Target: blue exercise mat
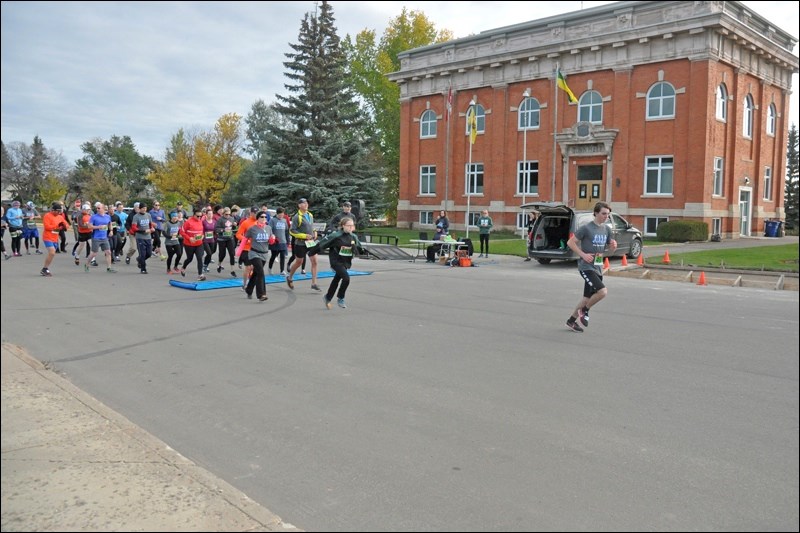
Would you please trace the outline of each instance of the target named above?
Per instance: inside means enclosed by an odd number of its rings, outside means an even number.
[[[207,290],[227,288],[239,288],[243,285],[241,278],[230,278],[226,279],[203,281],[185,281],[173,279],[169,279],[169,284],[176,287],[191,290]],[[268,284],[281,283],[285,283],[286,277],[279,275],[267,275],[264,282]],[[311,280],[311,274],[295,274],[292,278],[294,283],[305,280]],[[332,278],[335,274],[333,271],[327,270],[318,273],[318,278]],[[373,272],[348,270],[349,276],[369,275]]]

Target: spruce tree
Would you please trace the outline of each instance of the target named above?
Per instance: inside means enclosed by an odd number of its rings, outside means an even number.
[[[785,211],[787,229],[793,229],[796,231],[800,225],[800,161],[798,157],[798,130],[796,124],[793,123],[789,131],[787,146],[787,172],[786,176],[784,205]]]
[[[293,51],[285,54],[286,77],[291,81],[284,85],[289,94],[278,95],[274,108],[286,120],[268,125],[266,150],[253,169],[261,184],[258,197],[272,205],[286,206],[291,214],[296,208],[296,200],[301,197],[308,198],[316,220],[323,220],[338,212],[341,201],[363,199],[369,213],[381,213],[383,193],[382,169],[369,158],[368,147],[374,145],[366,132],[364,117],[346,81],[346,59],[336,32],[332,8],[327,1],[322,1],[318,14],[306,14],[301,23],[297,44],[289,44]]]

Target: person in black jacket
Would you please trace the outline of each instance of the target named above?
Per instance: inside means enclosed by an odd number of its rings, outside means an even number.
[[[353,258],[361,244],[354,232],[356,227],[354,218],[348,216],[341,219],[339,228],[326,236],[315,246],[309,251],[309,255],[315,255],[325,248],[329,248],[329,255],[330,265],[335,274],[323,299],[326,308],[331,310],[334,294],[336,294],[338,306],[346,309],[345,297],[350,281],[350,277],[347,271],[351,266]]]

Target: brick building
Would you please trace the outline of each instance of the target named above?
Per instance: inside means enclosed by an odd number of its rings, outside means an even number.
[[[791,53],[797,40],[737,1],[658,1],[650,2],[621,2],[483,32],[477,35],[407,51],[400,55],[401,69],[388,77],[400,86],[400,175],[398,226],[429,229],[441,209],[447,209],[452,228],[463,231],[467,220],[476,221],[482,209],[488,209],[497,228],[520,229],[524,221],[519,206],[524,202],[558,201],[581,210],[601,199],[648,234],[655,234],[657,225],[665,220],[688,219],[707,221],[711,233],[728,239],[763,233],[766,219],[784,218],[783,200],[792,73],[798,73],[798,58]],[[478,138],[471,144],[465,114],[474,101],[477,119]],[[577,100],[573,103],[554,82],[558,68]]]

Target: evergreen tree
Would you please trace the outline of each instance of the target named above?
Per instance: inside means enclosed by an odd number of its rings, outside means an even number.
[[[799,195],[800,179],[800,162],[798,158],[798,132],[796,124],[792,124],[788,135],[787,158],[787,172],[785,186],[785,195],[784,204],[787,228],[797,229],[800,225]]]
[[[289,94],[279,95],[273,107],[282,119],[268,124],[266,135],[258,138],[267,140],[266,147],[252,169],[261,185],[256,199],[278,206],[285,206],[292,213],[299,197],[308,197],[313,212],[318,220],[328,218],[338,211],[341,201],[363,199],[368,213],[383,213],[383,170],[370,155],[369,148],[373,143],[366,129],[363,115],[346,81],[346,59],[336,32],[332,8],[327,1],[323,0],[318,13],[306,14],[301,23],[297,44],[289,44],[294,52],[286,53],[286,77],[291,81],[284,85]]]

